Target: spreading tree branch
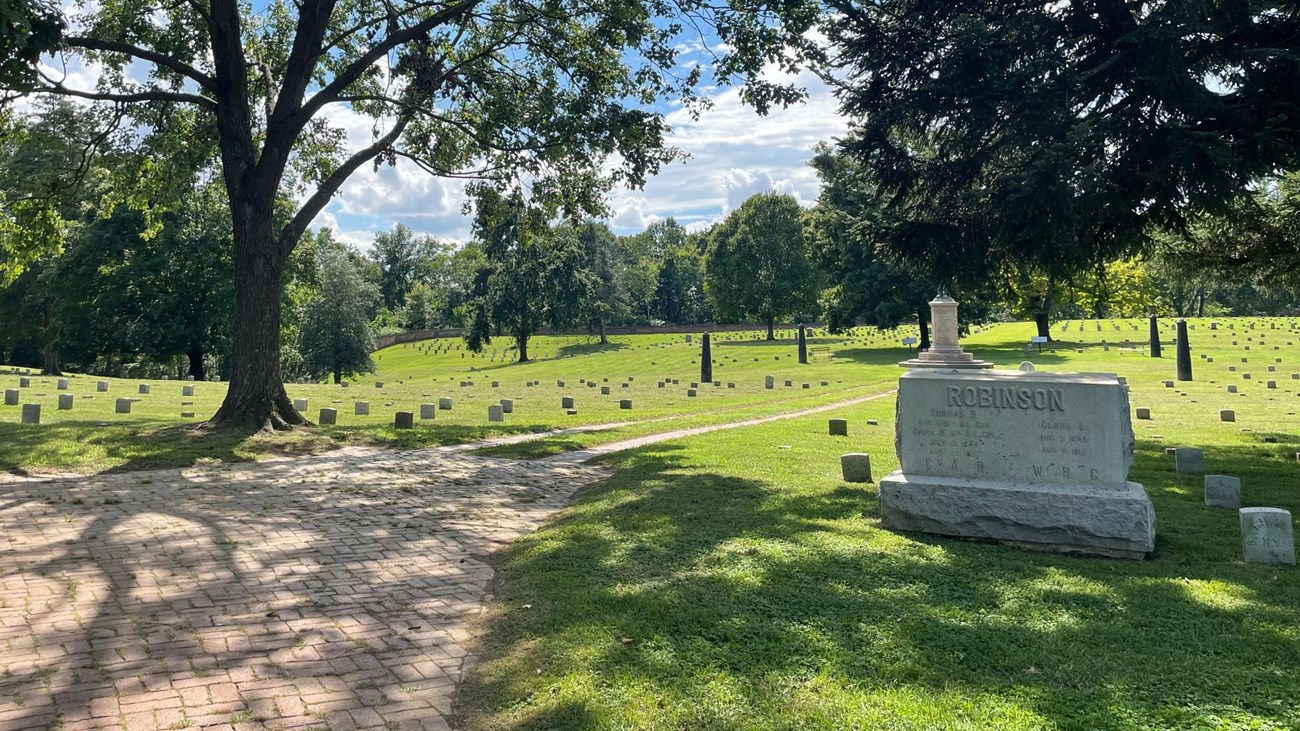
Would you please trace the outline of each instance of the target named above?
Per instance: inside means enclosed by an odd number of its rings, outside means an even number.
[[[211,91],[215,86],[215,80],[195,67],[169,55],[146,49],[130,44],[88,37],[74,37],[65,38],[65,43],[71,47],[122,54],[150,62],[169,69],[192,80],[204,89]]]
[[[401,116],[396,121],[392,129],[369,146],[353,154],[328,176],[302,206],[292,219],[281,231],[278,238],[278,246],[282,256],[287,256],[309,225],[325,206],[346,180],[358,169],[389,149],[400,137],[411,119],[406,116]]]

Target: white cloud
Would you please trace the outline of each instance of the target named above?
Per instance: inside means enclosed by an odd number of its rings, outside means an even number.
[[[794,194],[804,206],[813,204],[820,188],[816,173],[807,166],[813,144],[842,135],[848,127],[829,88],[811,74],[803,74],[797,79],[810,93],[805,103],[760,116],[741,101],[738,89],[725,89],[713,95],[713,106],[696,121],[685,109],[669,113],[668,120],[674,129],[668,140],[690,156],[687,161],[667,167],[638,193],[645,198],[644,212],[661,218],[670,216],[698,228],[720,219],[751,194],[771,190]],[[628,233],[616,220],[615,227]]]
[[[811,205],[818,195],[819,181],[808,163],[814,143],[843,135],[847,126],[829,89],[810,73],[796,78],[809,92],[807,102],[761,116],[741,101],[738,89],[718,88],[708,92],[714,104],[696,120],[679,105],[670,105],[667,120],[673,129],[667,141],[689,155],[689,159],[667,166],[640,191],[614,191],[609,200],[611,226],[620,233],[636,233],[655,221],[672,216],[689,229],[701,229],[715,222],[754,193],[772,190],[793,194],[804,205]],[[462,242],[470,237],[470,220],[460,212],[465,196],[462,182],[432,178],[412,164],[401,159],[395,167],[365,167],[355,173],[327,208],[333,224],[352,242],[368,246],[374,234],[400,222],[416,231]],[[330,123],[346,132],[351,150],[360,149],[374,138],[374,122],[340,104],[326,110]]]

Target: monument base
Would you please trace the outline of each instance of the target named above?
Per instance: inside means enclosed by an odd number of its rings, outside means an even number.
[[[971,354],[964,352],[959,346],[944,346],[936,345],[921,353],[916,358],[898,363],[900,366],[908,368],[965,369],[988,369],[993,367],[993,363],[975,359]]]
[[[1121,488],[1080,485],[1043,485],[947,477],[908,477],[898,470],[879,481],[879,500],[882,523],[886,528],[962,537],[991,539],[1017,547],[1046,551],[1141,559],[1153,550],[1155,522],[1154,508],[1144,489],[1139,483],[1128,482]]]

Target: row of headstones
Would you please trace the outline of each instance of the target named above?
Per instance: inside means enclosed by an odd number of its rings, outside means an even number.
[[[436,405],[431,403],[421,404],[419,410],[420,419],[425,420],[434,419],[438,410],[453,410],[453,399],[449,397],[441,397]],[[488,406],[488,420],[492,422],[504,422],[504,414],[514,413],[514,399],[501,399],[499,403]],[[334,408],[323,408],[319,410],[318,423],[322,425],[337,425],[338,410]],[[414,412],[397,411],[395,415],[395,428],[413,428]],[[370,404],[366,401],[355,401],[354,406],[354,415],[365,416],[370,415]],[[308,399],[296,399],[293,404],[299,412],[308,410]]]
[[[1285,509],[1270,507],[1241,507],[1241,480],[1235,476],[1205,474],[1204,481],[1204,502],[1207,506],[1238,510],[1240,527],[1242,532],[1245,561],[1249,563],[1280,564],[1294,565],[1296,561],[1294,535],[1291,513]],[[1195,448],[1178,447],[1166,449],[1174,457],[1175,471],[1180,474],[1204,474],[1204,457],[1203,451]]]

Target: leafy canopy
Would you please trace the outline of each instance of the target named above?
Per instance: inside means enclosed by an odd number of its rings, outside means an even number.
[[[823,28],[837,52],[828,73],[835,77],[843,109],[857,123],[842,147],[869,168],[898,223],[885,243],[894,252],[946,281],[977,281],[1009,262],[1059,278],[1149,244],[1144,235],[1150,223],[1179,225],[1187,208],[1221,209],[1262,175],[1300,166],[1300,7],[1290,0],[1032,2],[1028,0],[829,0]]]

